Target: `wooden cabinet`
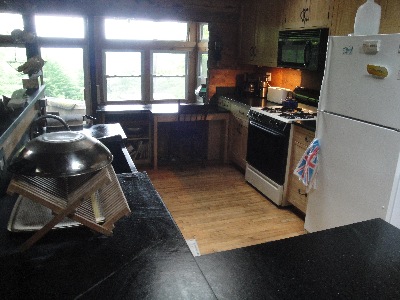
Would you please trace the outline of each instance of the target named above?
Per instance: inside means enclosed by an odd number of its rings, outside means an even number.
[[[354,32],[354,24],[356,13],[359,7],[367,1],[365,0],[355,0],[351,1],[343,0],[335,0],[335,4],[330,34],[340,36],[345,36]],[[375,0],[375,2],[381,5],[382,12],[381,19],[380,33],[397,32],[400,28],[400,23],[398,20],[396,8],[400,10],[400,3],[396,0]],[[393,31],[396,26],[393,25],[397,23],[397,31]],[[394,2],[390,4],[390,8],[388,2]]]
[[[228,156],[231,161],[236,165],[243,170],[245,170],[246,166],[247,145],[248,131],[248,113],[250,109],[250,106],[222,97],[218,98],[218,105],[230,111],[231,113],[229,123],[228,148]]]
[[[334,0],[285,0],[284,2],[281,25],[283,29],[303,29],[307,28],[330,27],[332,18]]]
[[[242,63],[263,66],[275,67],[277,62],[277,55],[279,20],[278,16],[280,12],[280,1],[275,0],[269,1],[265,0],[257,1],[251,0],[253,1],[247,1],[242,4],[241,26],[241,35],[240,42],[239,57]]]
[[[248,119],[247,115],[250,108],[249,106],[238,104],[240,103],[231,103],[231,113],[229,133],[229,156],[232,162],[239,166],[243,170],[245,170],[246,166],[247,144],[248,132]]]
[[[315,136],[315,133],[311,131],[296,125],[293,125],[293,135],[291,149],[291,156],[289,170],[289,176],[287,196],[287,201],[292,204],[305,214],[307,205],[307,194],[304,186],[296,175],[293,174],[293,172],[301,158]]]
[[[151,116],[150,112],[142,111],[133,113],[113,114],[106,115],[105,119],[105,123],[120,123],[127,137],[127,141],[125,143],[127,149],[130,154],[132,159],[136,165],[147,164],[151,164],[151,126],[150,122],[151,120]]]

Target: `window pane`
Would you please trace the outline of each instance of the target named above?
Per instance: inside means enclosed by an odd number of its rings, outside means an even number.
[[[153,80],[153,100],[178,99],[185,99],[186,78],[176,77],[154,77]]]
[[[201,54],[200,69],[200,77],[205,78],[207,77],[207,73],[208,67],[207,68],[208,57],[208,53],[203,53]]]
[[[0,13],[0,34],[3,35],[11,35],[11,33],[14,29],[18,29],[23,30],[24,28],[23,22],[22,15],[17,14],[5,13]]]
[[[141,52],[105,52],[106,60],[106,75],[111,76],[141,76]]]
[[[179,22],[156,22],[152,21],[131,19],[111,18],[107,18],[105,21],[105,35],[106,39],[118,39],[141,40],[162,40],[187,41],[187,23]]]
[[[200,41],[208,41],[209,39],[209,35],[208,24],[201,24],[200,29]]]
[[[185,99],[186,94],[187,70],[186,66],[187,54],[185,53],[153,53],[152,57],[153,95],[153,100],[181,99]]]
[[[49,37],[72,38],[84,38],[84,21],[82,17],[51,16],[47,16],[37,15],[35,18],[35,23],[37,35],[41,37]]]
[[[136,100],[141,100],[141,77],[114,77],[112,78],[107,78],[107,101]]]
[[[153,76],[182,76],[186,75],[186,53],[153,53]]]
[[[46,96],[53,97],[84,101],[84,82],[83,59],[83,48],[41,48],[41,53],[45,63],[43,70],[44,83],[46,84]]]
[[[26,62],[26,53],[25,48],[5,47],[0,47],[0,96],[4,95],[10,98],[14,90],[23,89],[22,82],[22,78],[27,78],[27,75],[21,74],[16,70],[19,66]]]

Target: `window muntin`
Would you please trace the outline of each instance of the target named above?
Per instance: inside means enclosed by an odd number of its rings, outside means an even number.
[[[11,35],[11,33],[14,29],[18,29],[23,30],[24,28],[23,22],[22,15],[18,14],[6,13],[0,13],[0,35]]]
[[[84,34],[85,30],[84,25],[84,20],[82,17],[68,16],[59,16],[39,15],[35,15],[35,23],[37,36],[42,37],[70,38],[84,38]]]
[[[186,41],[188,33],[188,24],[184,22],[158,22],[154,21],[133,19],[113,18],[105,18],[105,38],[108,39],[137,40],[148,40],[171,41]]]
[[[141,83],[142,77],[142,52],[119,52],[107,51],[105,54],[105,71],[106,89],[107,101],[115,101],[138,100],[142,99]]]
[[[46,96],[62,99],[79,100],[83,102],[84,98],[84,79],[83,56],[83,48],[51,48],[41,47],[41,55],[45,63],[43,70],[43,80],[46,85]]]
[[[152,96],[153,100],[185,100],[187,95],[188,72],[187,71],[187,58],[188,56],[186,52],[152,52],[152,66],[151,70],[152,82]]]

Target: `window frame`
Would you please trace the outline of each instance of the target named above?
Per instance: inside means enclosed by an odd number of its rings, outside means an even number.
[[[92,114],[93,104],[91,100],[90,79],[90,66],[89,62],[88,39],[88,20],[86,16],[82,15],[70,14],[65,15],[60,13],[60,16],[73,17],[78,17],[83,19],[83,38],[57,37],[37,37],[36,39],[38,48],[40,53],[40,48],[81,48],[83,57],[82,58],[82,63],[84,75],[84,96],[83,94],[87,114]],[[39,14],[32,14],[33,23],[35,20],[35,16],[39,15],[42,16],[56,16],[53,14],[37,13]]]
[[[175,103],[179,100],[170,99],[162,100],[153,100],[152,97],[151,56],[151,51],[168,51],[166,52],[182,51],[187,52],[187,72],[186,89],[185,93],[186,97],[185,102],[196,102],[196,96],[194,92],[196,88],[197,78],[198,57],[197,53],[199,48],[199,44],[201,44],[201,49],[207,49],[208,44],[203,42],[201,43],[198,42],[198,26],[202,23],[194,22],[187,22],[188,26],[188,36],[187,41],[165,41],[121,40],[105,39],[104,21],[106,17],[95,17],[96,42],[95,47],[97,51],[100,51],[101,58],[97,60],[96,70],[98,80],[100,94],[98,101],[99,105],[130,104],[138,104]],[[107,101],[104,62],[104,51],[138,51],[140,50],[144,52],[143,58],[142,90],[142,101],[133,100],[119,101]]]

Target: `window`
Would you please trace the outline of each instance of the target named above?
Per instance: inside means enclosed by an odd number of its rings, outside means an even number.
[[[183,22],[158,22],[146,20],[111,18],[113,19],[105,19],[105,39],[116,39],[139,40],[153,40],[176,41],[187,41],[188,24]]]
[[[5,95],[3,96],[11,97],[12,93],[17,90],[22,88],[22,79],[27,77],[27,75],[22,74],[17,71],[18,66],[22,65],[26,60],[26,53],[25,48],[7,47],[0,47],[0,96]]]
[[[74,122],[82,121],[82,116],[86,114],[85,87],[85,25],[83,17],[68,16],[56,15],[58,16],[40,15],[35,15],[34,18],[40,52],[42,58],[45,62],[43,69],[43,81],[46,86],[46,92],[48,106],[47,108],[48,112],[58,112],[61,117],[68,122],[73,120]]]
[[[207,75],[208,71],[208,52],[200,52],[199,54],[199,58],[198,60],[199,64],[198,68],[199,72],[198,79],[198,85],[202,84],[206,84]]]
[[[58,98],[84,101],[84,82],[83,59],[83,48],[49,48],[41,47],[41,55],[45,63],[43,70],[43,80],[46,85],[46,96]]]
[[[108,101],[133,100],[142,100],[141,85],[142,63],[142,57],[141,52],[116,52],[106,51],[105,56],[106,92]]]
[[[199,27],[200,28],[199,41],[208,41],[209,39],[209,35],[208,24],[206,23],[201,23]]]
[[[18,29],[23,30],[24,28],[23,22],[22,15],[18,14],[4,13],[0,13],[0,35],[11,35],[11,33],[14,29]]]
[[[67,38],[84,38],[84,20],[82,17],[62,16],[52,16],[37,15],[35,18],[35,23],[37,36],[42,37]]]
[[[156,52],[152,54],[152,92],[153,100],[186,100],[187,80],[187,68],[186,64],[187,60],[187,53],[178,53]]]
[[[104,18],[106,46],[111,49],[104,50],[104,65],[103,70],[106,102],[119,101],[142,101],[140,102],[186,100],[188,95],[189,61],[190,57],[195,60],[197,56],[189,56],[190,51],[194,51],[194,45],[188,43],[189,24],[185,22],[160,22],[144,20],[117,18]],[[124,40],[123,44],[116,40]],[[192,74],[195,75],[195,69]]]

